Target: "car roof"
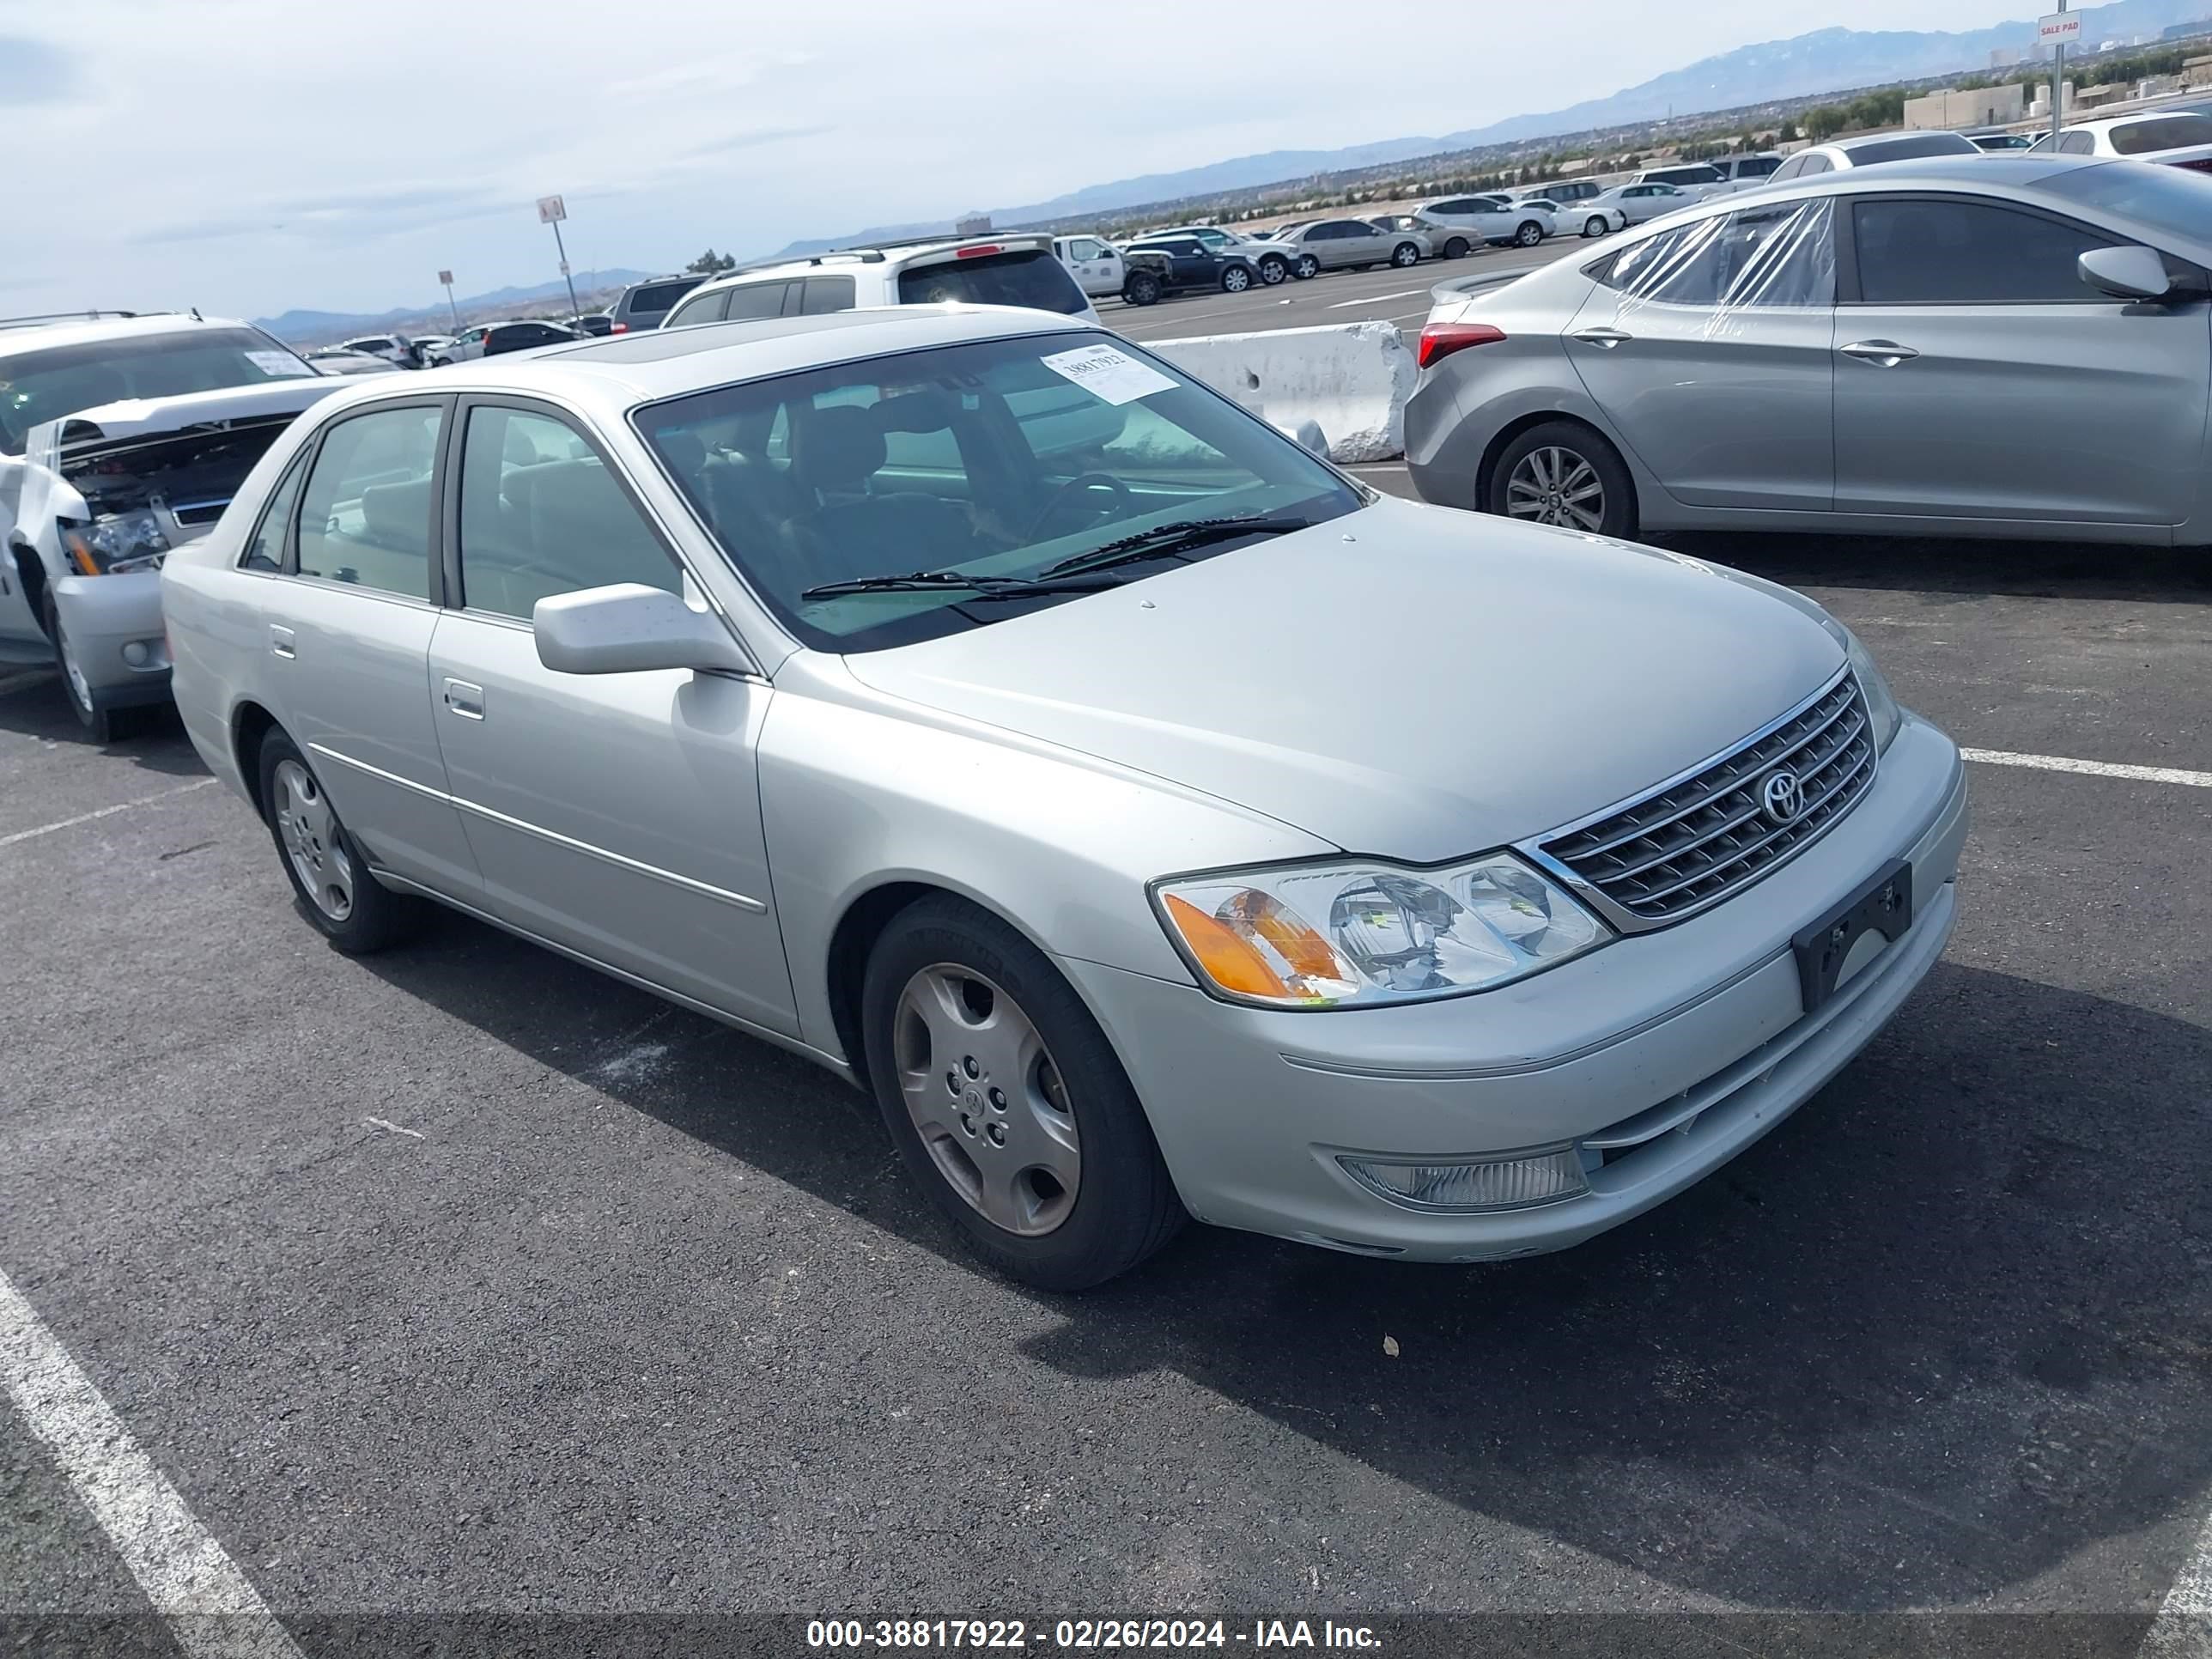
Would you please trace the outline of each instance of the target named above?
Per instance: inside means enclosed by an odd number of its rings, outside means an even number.
[[[702,282],[700,290],[804,275],[848,273],[855,268],[889,269],[912,259],[988,243],[1018,250],[1031,249],[1049,253],[1052,235],[1041,232],[986,232],[966,237],[951,236],[851,246],[773,263],[746,266]]]
[[[2086,130],[2108,131],[2113,129],[2178,116],[2205,116],[2206,111],[2191,107],[2137,112],[2117,116],[2069,122],[2066,131]]]
[[[889,354],[978,340],[1072,331],[1098,332],[1098,326],[1080,318],[1012,307],[953,305],[909,305],[611,335],[431,369],[403,376],[404,394],[383,379],[345,397],[344,406],[386,397],[446,392],[543,396],[588,407],[611,422],[637,404],[702,389]]]
[[[1863,134],[1830,141],[1817,147],[1832,152],[1851,155],[1863,149],[1893,143],[1900,140],[1920,137],[1933,138],[1958,138],[1960,142],[1972,145],[1964,134],[1944,130],[1924,130]],[[1948,153],[1963,157],[1965,151],[1953,149]]]
[[[80,321],[56,321],[0,327],[0,358],[19,351],[180,333],[200,328],[221,329],[252,328],[251,324],[225,318],[194,318],[188,313],[163,313],[129,318],[88,319]]]

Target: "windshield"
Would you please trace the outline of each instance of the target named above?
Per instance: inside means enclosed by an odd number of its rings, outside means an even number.
[[[2178,113],[2112,126],[2107,135],[2113,149],[2122,155],[2134,155],[2189,146],[2212,144],[2212,115]]]
[[[2212,222],[2212,176],[2177,167],[2110,162],[2069,170],[2039,181],[2039,187],[2057,196],[2196,242],[2203,242]]]
[[[193,327],[170,334],[135,337],[0,354],[0,452],[20,455],[30,428],[87,409],[125,399],[161,398],[254,384],[277,378],[315,377],[316,371],[295,354],[256,330]]]
[[[701,392],[647,407],[634,417],[637,428],[750,585],[800,640],[817,649],[853,653],[936,637],[1077,597],[1065,589],[1010,596],[1002,586],[1094,556],[1139,533],[1206,520],[1212,539],[1116,569],[1099,580],[1133,580],[1250,544],[1211,521],[1265,518],[1272,526],[1318,523],[1355,510],[1362,501],[1334,471],[1263,423],[1128,343],[1087,330],[902,353]],[[948,571],[1002,587],[988,603],[957,588],[805,597],[826,584]]]
[[[900,272],[897,294],[901,303],[960,303],[1013,306],[1079,315],[1088,311],[1088,301],[1062,264],[1046,249],[1026,249],[919,265]]]

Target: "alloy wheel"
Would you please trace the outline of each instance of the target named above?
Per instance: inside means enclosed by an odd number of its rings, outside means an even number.
[[[1418,250],[1410,245],[1401,245],[1393,252],[1393,263],[1401,268],[1409,267],[1417,263],[1419,257]]]
[[[1300,258],[1295,273],[1301,279],[1309,279],[1317,275],[1319,267],[1317,257],[1307,253]]]
[[[1557,446],[1533,449],[1516,464],[1508,479],[1506,509],[1508,517],[1589,532],[1599,531],[1604,521],[1606,505],[1603,482],[1590,461],[1577,453]]]
[[[1261,270],[1261,278],[1264,285],[1271,286],[1279,285],[1287,279],[1290,273],[1286,264],[1281,260],[1272,259],[1263,262]]]
[[[1224,291],[1233,293],[1243,291],[1249,286],[1249,276],[1240,267],[1233,267],[1224,274],[1223,285]]]
[[[1077,1123],[1061,1075],[1034,1023],[1003,989],[965,966],[939,963],[915,972],[900,994],[893,1026],[893,1054],[898,1086],[921,1144],[950,1187],[980,1215],[1006,1232],[1032,1237],[1053,1232],[1069,1217],[1080,1187],[1081,1154]]]
[[[287,758],[277,765],[276,812],[278,831],[295,873],[319,910],[332,922],[344,923],[353,912],[356,878],[349,850],[338,821],[313,776],[299,762]]]

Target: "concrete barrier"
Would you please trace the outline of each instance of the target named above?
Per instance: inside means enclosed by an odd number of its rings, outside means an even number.
[[[1404,453],[1404,408],[1418,378],[1415,360],[1395,325],[1380,321],[1328,326],[1146,342],[1146,346],[1292,436],[1317,425],[1330,459],[1341,463],[1391,459]]]

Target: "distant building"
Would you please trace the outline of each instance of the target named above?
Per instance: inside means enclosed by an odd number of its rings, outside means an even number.
[[[2187,40],[2212,33],[2212,17],[2171,26],[2161,32],[2160,40],[2169,42]]]
[[[2023,53],[2021,49],[1994,49],[1990,52],[1988,65],[1990,69],[2002,69],[2022,62]]]
[[[1904,101],[1903,125],[1909,130],[1960,130],[2004,125],[2024,118],[2025,98],[2021,85],[2013,82],[2000,86],[1966,89],[1944,89]]]
[[[990,213],[978,211],[963,215],[956,222],[955,234],[962,238],[991,234],[994,228]]]

